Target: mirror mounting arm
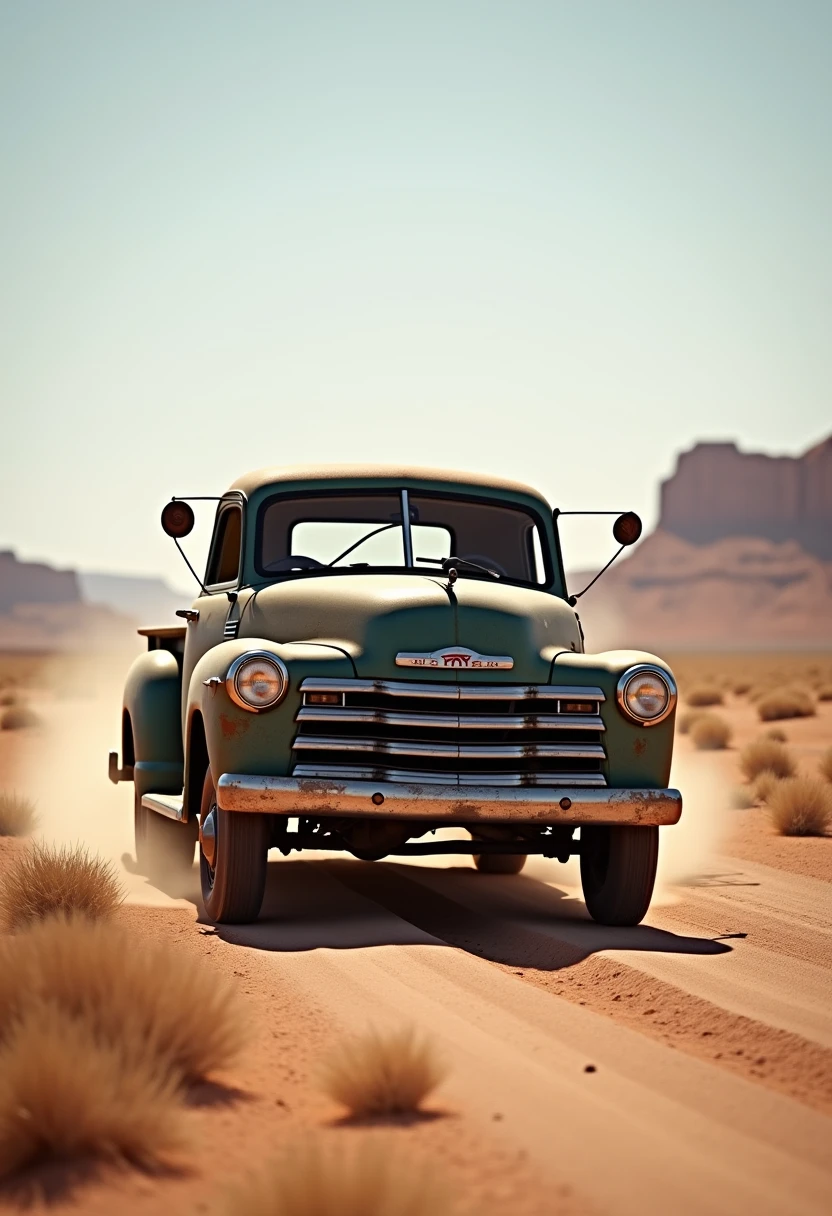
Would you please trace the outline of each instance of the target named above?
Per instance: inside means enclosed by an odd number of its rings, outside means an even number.
[[[600,570],[581,592],[569,596],[567,601],[573,608],[577,603],[578,599],[586,593],[599,579],[619,556],[627,546],[621,545],[604,567]]]

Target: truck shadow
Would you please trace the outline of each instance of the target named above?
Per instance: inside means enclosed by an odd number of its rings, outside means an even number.
[[[365,863],[353,860],[330,859],[272,862],[260,921],[244,926],[212,926],[210,930],[227,942],[270,951],[290,952],[320,949],[349,949],[390,944],[452,946],[492,962],[551,971],[574,965],[594,953],[609,949],[703,955],[730,953],[732,946],[716,938],[687,936],[644,925],[621,928],[598,925],[590,920],[583,903],[568,891],[523,875],[508,877],[483,876],[469,866],[427,867],[391,862]]]

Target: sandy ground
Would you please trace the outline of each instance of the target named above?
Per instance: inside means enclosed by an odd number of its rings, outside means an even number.
[[[682,738],[675,775],[687,800],[682,825],[663,831],[661,879],[652,911],[638,929],[611,930],[588,921],[580,896],[576,866],[534,860],[518,878],[486,878],[461,857],[367,864],[326,855],[272,860],[263,917],[254,926],[215,928],[202,920],[195,887],[164,893],[125,871],[128,901],[119,915],[143,937],[171,940],[240,984],[251,1013],[253,1038],[238,1068],[201,1096],[188,1118],[195,1148],[184,1174],[163,1179],[109,1171],[55,1188],[48,1211],[122,1214],[211,1212],[224,1179],[244,1173],[274,1150],[304,1134],[336,1139],[370,1135],[446,1174],[461,1212],[502,1214],[827,1213],[832,1201],[832,840],[784,840],[770,832],[764,810],[729,811],[729,790],[737,784],[736,747],[723,753],[694,753]],[[43,730],[0,736],[0,786],[29,790],[38,801],[45,838],[86,841],[114,859],[130,848],[131,789],[106,783],[106,750],[117,740],[118,692],[113,700],[42,702]],[[343,1121],[315,1085],[318,1062],[345,1032],[410,1023],[434,1037],[451,1067],[425,1118],[358,1126]],[[823,705],[817,718],[783,724],[802,769],[809,773],[832,738],[832,705]],[[739,746],[762,729],[745,703],[733,699],[724,711]],[[0,840],[0,877],[21,845]],[[15,1208],[21,1195],[6,1190],[0,1204]]]

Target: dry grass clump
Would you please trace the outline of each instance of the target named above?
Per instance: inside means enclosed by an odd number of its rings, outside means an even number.
[[[814,700],[809,692],[804,689],[796,688],[783,688],[768,692],[757,701],[757,711],[761,721],[767,721],[812,716],[816,712]]]
[[[820,684],[816,693],[818,701],[825,702],[832,701],[832,683]]]
[[[418,1038],[412,1027],[385,1033],[373,1030],[343,1042],[331,1053],[322,1070],[322,1086],[326,1093],[355,1116],[414,1112],[447,1074],[431,1040]]]
[[[2,791],[0,795],[0,836],[13,837],[30,835],[37,822],[34,802],[15,793]]]
[[[40,719],[36,713],[23,704],[12,704],[11,707],[5,709],[0,720],[0,730],[12,730],[27,729],[40,725]]]
[[[787,742],[787,734],[780,728],[772,728],[765,731],[762,737],[783,743]]]
[[[723,704],[723,694],[721,689],[715,685],[702,684],[693,686],[683,699],[691,707],[705,707]]]
[[[16,930],[40,919],[57,914],[81,913],[94,918],[110,916],[123,901],[124,892],[111,863],[91,855],[84,847],[58,847],[34,843],[19,859],[7,874],[0,890],[0,922],[7,930]]]
[[[68,1017],[65,1011],[50,1003],[35,1003],[10,1026],[0,1049],[0,1178],[43,1160],[89,1155],[130,1162],[148,1168],[167,1163],[182,1144],[181,1117],[174,1079],[142,1052],[126,1053],[118,1044],[99,1040],[84,1021]]]
[[[768,803],[773,825],[779,834],[795,836],[823,835],[832,819],[832,792],[824,782],[813,778],[797,777],[779,782],[769,797]]]
[[[703,711],[699,710],[688,710],[679,715],[676,720],[676,728],[680,734],[689,734],[693,725],[702,715]]]
[[[693,724],[690,730],[691,739],[695,747],[700,750],[721,750],[727,746],[731,736],[731,728],[724,719],[713,713],[702,713]]]
[[[763,803],[768,803],[772,793],[781,781],[774,773],[768,770],[763,770],[754,780],[752,784],[752,790],[755,801]]]
[[[17,695],[12,691],[3,691],[0,695],[0,708],[5,708],[13,706],[17,703]]]
[[[131,1057],[153,1057],[180,1081],[198,1081],[233,1062],[247,1039],[247,1024],[235,990],[197,960],[165,945],[145,943],[112,923],[79,917],[45,919],[26,932],[0,942],[0,1040],[9,1021],[23,1014],[30,1001],[48,1002],[70,1017],[82,1021],[100,1041],[118,1045]]]
[[[827,782],[832,782],[832,747],[829,747],[823,754],[819,763],[819,770],[822,776]]]
[[[747,679],[742,679],[734,682],[733,687],[734,696],[742,696],[747,695],[750,691],[752,686],[751,681]]]
[[[337,1216],[443,1216],[451,1211],[448,1194],[435,1169],[424,1165],[418,1167],[400,1159],[381,1143],[366,1141],[354,1147],[308,1143],[294,1146],[259,1171],[228,1190],[222,1210],[224,1216]]]
[[[739,758],[741,771],[747,780],[751,781],[763,772],[768,771],[781,778],[791,777],[795,771],[795,765],[790,753],[785,745],[775,740],[761,738],[748,744],[741,750]]]

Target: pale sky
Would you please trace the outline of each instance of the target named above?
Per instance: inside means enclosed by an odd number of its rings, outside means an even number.
[[[264,464],[322,460],[401,460],[490,471],[532,482],[560,507],[633,508],[655,523],[659,481],[671,472],[677,452],[702,438],[737,439],[746,449],[796,454],[832,430],[832,72],[832,3],[794,0],[521,0],[366,4],[232,0],[1,0],[0,5],[0,483],[3,499],[0,546],[63,566],[164,575],[185,588],[189,578],[157,520],[170,494],[219,494],[241,472]],[[581,531],[569,564],[589,567],[612,551],[604,535]]]

